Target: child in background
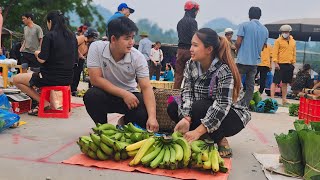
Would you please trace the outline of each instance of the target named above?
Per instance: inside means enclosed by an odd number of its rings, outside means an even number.
[[[170,64],[166,64],[166,69],[164,73],[164,81],[173,81],[174,78],[171,65]]]
[[[291,88],[295,96],[300,92],[304,89],[302,88],[308,88],[312,87],[311,72],[311,68],[310,64],[306,64],[302,67],[304,68],[298,72],[296,76],[296,78],[292,84],[292,88]]]

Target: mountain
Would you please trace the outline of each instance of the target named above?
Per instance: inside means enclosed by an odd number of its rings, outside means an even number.
[[[202,28],[206,27],[209,28],[213,29],[218,32],[220,32],[224,31],[225,28],[228,28],[237,29],[238,27],[239,26],[233,23],[229,20],[225,18],[217,18],[215,19],[214,19],[206,23]]]
[[[111,12],[107,9],[100,5],[94,5],[92,6],[96,7],[98,13],[100,13],[104,19],[104,23],[105,22],[111,17],[113,13]],[[77,27],[83,24],[80,20],[79,15],[74,12],[69,13],[68,15],[70,18],[70,25],[73,26]],[[98,21],[98,17],[96,16],[94,16],[94,21],[91,23],[90,24],[94,25]]]

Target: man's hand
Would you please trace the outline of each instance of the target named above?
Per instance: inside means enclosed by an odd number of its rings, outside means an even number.
[[[130,110],[136,108],[138,106],[139,102],[138,98],[132,93],[127,91],[123,97],[122,97],[125,103]]]
[[[175,133],[177,131],[183,134],[184,134],[189,131],[190,127],[190,121],[185,118],[184,118],[180,120],[177,124],[174,129]]]
[[[40,52],[39,50],[38,50],[34,52],[35,57],[37,57],[37,59]]]
[[[159,130],[159,125],[156,119],[154,118],[148,118],[146,125],[147,130],[151,132],[158,132]]]

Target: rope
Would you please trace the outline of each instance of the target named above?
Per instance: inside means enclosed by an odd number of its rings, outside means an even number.
[[[295,162],[287,160],[281,156],[281,159],[290,164],[297,164],[302,162],[300,161],[295,161]]]
[[[316,172],[320,173],[320,170],[317,169],[308,164],[305,165],[307,166],[312,170]]]

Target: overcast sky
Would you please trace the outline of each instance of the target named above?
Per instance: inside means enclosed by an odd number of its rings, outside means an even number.
[[[259,6],[262,10],[261,23],[267,23],[279,20],[293,18],[318,18],[320,15],[319,11],[320,5],[320,0],[197,0],[200,5],[200,11],[196,19],[200,28],[204,24],[213,19],[220,17],[224,17],[237,24],[248,20],[248,11],[251,6]],[[176,29],[176,24],[182,17],[184,13],[183,7],[186,0],[123,0],[125,1],[117,0],[92,0],[97,4],[99,4],[113,12],[117,11],[118,5],[123,2],[127,3],[129,7],[133,8],[136,12],[129,17],[133,20],[136,21],[143,18],[147,18],[156,23],[162,28],[166,30],[169,29]]]

